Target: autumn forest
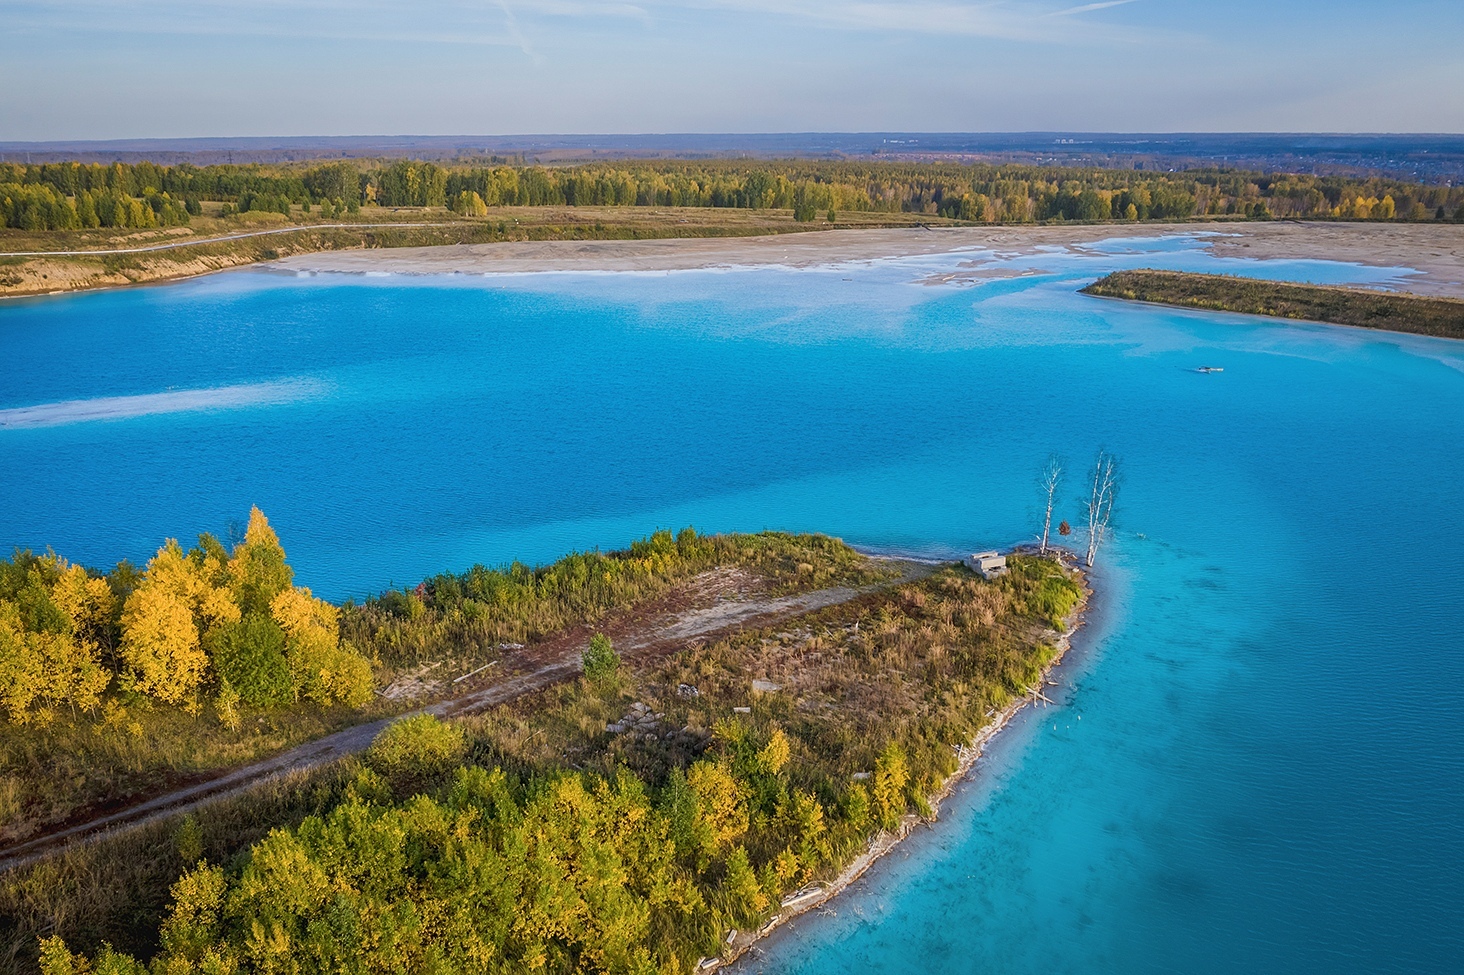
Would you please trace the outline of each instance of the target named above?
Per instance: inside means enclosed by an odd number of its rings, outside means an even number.
[[[603,163],[564,166],[361,160],[311,166],[162,166],[154,164],[0,163],[0,227],[41,230],[184,225],[208,202],[222,205],[221,214],[260,211],[336,218],[359,213],[362,207],[446,207],[465,217],[483,216],[498,206],[694,207],[792,210],[797,220],[810,221],[847,212],[923,213],[971,223],[1014,224],[1054,222],[1288,218],[1425,222],[1464,220],[1464,188],[1377,178],[1292,175],[1219,169],[1166,172],[1015,165],[792,160],[782,161],[707,160]]]

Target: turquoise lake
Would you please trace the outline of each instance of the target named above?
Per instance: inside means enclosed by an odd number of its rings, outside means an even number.
[[[744,972],[1162,973],[1459,971],[1464,951],[1464,559],[1464,345],[1455,342],[1129,305],[1075,294],[1079,286],[1116,267],[1156,266],[1325,282],[1400,283],[1409,272],[1313,262],[1249,262],[1212,258],[1195,238],[1172,235],[1015,256],[978,251],[835,266],[618,274],[402,277],[233,272],[173,285],[0,303],[0,547],[52,548],[87,565],[146,559],[164,538],[227,533],[258,503],[278,530],[301,583],[338,600],[477,563],[550,560],[572,549],[619,547],[655,528],[821,530],[869,549],[948,557],[1031,538],[1039,516],[1035,474],[1051,451],[1069,460],[1061,515],[1077,523],[1081,478],[1100,444],[1123,458],[1116,540],[1103,554],[1093,617],[1061,679],[1060,706],[1027,713],[995,744],[931,830],[922,830],[834,905],[837,916],[802,919],[743,963]],[[974,263],[1025,276],[928,283]]]

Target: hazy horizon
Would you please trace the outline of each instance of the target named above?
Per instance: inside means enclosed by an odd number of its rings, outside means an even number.
[[[1446,133],[1464,131],[1464,8],[1431,0],[1393,3],[1233,0],[1221,6],[1190,0],[1115,0],[1076,4],[1053,0],[870,2],[735,0],[551,0],[547,2],[432,0],[405,8],[378,0],[293,2],[22,0],[0,8],[0,139],[13,142],[169,138],[327,136],[376,132],[455,133],[1085,132]]]
[[[0,162],[140,162],[202,165],[307,162],[346,158],[414,158],[426,160],[502,159],[534,164],[682,158],[933,160],[1132,169],[1178,170],[1223,168],[1333,175],[1380,175],[1438,184],[1464,180],[1464,136],[1448,134],[1233,133],[1032,133],[738,133],[316,136],[277,136],[0,142]]]

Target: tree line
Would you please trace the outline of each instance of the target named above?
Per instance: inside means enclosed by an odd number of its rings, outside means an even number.
[[[1408,221],[1464,221],[1464,188],[1387,179],[1265,173],[1224,169],[1160,173],[1133,170],[1019,165],[799,160],[770,161],[718,160],[600,163],[559,167],[361,160],[313,166],[111,164],[0,164],[0,185],[18,202],[5,204],[3,225],[66,230],[71,219],[56,200],[72,201],[77,226],[90,226],[80,210],[82,194],[108,194],[147,201],[161,223],[163,197],[194,214],[199,200],[221,201],[236,211],[322,207],[331,215],[365,206],[449,207],[469,217],[498,206],[608,206],[788,209],[803,221],[831,211],[923,213],[977,223],[1175,220],[1207,216]],[[50,191],[43,202],[29,202],[43,187]]]
[[[702,954],[714,955],[727,928],[755,928],[793,885],[869,829],[894,826],[909,807],[910,776],[900,747],[891,743],[880,756],[868,787],[856,782],[831,807],[790,782],[790,741],[780,729],[765,733],[728,721],[714,755],[676,772],[657,790],[623,768],[610,778],[559,771],[528,779],[478,764],[461,765],[435,794],[411,794],[414,778],[460,762],[466,747],[461,730],[426,716],[399,721],[378,739],[341,803],[291,829],[276,829],[252,848],[240,872],[201,861],[176,881],[160,935],[162,951],[150,966],[104,946],[90,966],[57,936],[42,942],[40,971],[47,975],[93,970],[118,975],[158,972],[292,972],[687,973]],[[769,848],[773,855],[760,865],[750,846]]]
[[[202,212],[198,200],[178,200],[166,193],[150,190],[140,198],[109,188],[81,191],[71,198],[45,183],[0,183],[0,227],[11,227],[26,230],[68,230],[98,228],[140,228],[187,225],[191,216]]]
[[[0,563],[0,709],[11,722],[48,724],[61,713],[95,712],[110,690],[201,713],[208,697],[222,723],[238,725],[239,703],[263,709],[299,701],[359,706],[370,698],[373,676],[370,662],[340,637],[337,608],[292,585],[293,574],[277,537],[264,515],[254,508],[243,540],[228,551],[213,535],[201,535],[197,546],[187,551],[170,539],[140,571],[125,561],[109,574],[92,573],[53,554],[20,553]]]
[[[266,710],[299,704],[363,706],[376,680],[429,661],[497,659],[505,644],[522,644],[665,593],[675,583],[713,565],[745,565],[782,587],[868,582],[869,574],[858,554],[830,538],[769,533],[746,536],[701,536],[691,529],[659,531],[621,551],[572,553],[551,564],[532,567],[519,562],[437,575],[413,586],[334,606],[293,585],[293,570],[268,519],[255,507],[240,541],[231,548],[206,532],[190,550],[169,539],[142,569],[125,560],[108,572],[84,568],[50,552],[19,551],[0,562],[0,715],[14,725],[48,727],[62,718],[101,727],[109,696],[180,708],[233,727],[243,707]]]

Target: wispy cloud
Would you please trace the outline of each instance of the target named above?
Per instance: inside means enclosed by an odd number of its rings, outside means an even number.
[[[649,27],[718,14],[744,14],[773,24],[781,22],[849,32],[953,36],[1059,42],[1078,38],[1076,31],[1055,29],[1053,20],[1130,3],[1135,0],[1113,0],[1066,7],[1048,0],[704,0],[420,0],[408,6],[388,0],[89,0],[0,0],[0,31],[86,31],[171,36],[291,37],[338,41],[391,41],[415,43],[476,44],[517,47],[528,57],[542,61],[541,46],[564,37],[616,36],[628,20]],[[1090,24],[1083,39],[1093,40]]]
[[[1078,28],[1057,29],[1053,18],[1071,18],[1082,13],[1133,3],[1137,0],[1106,0],[1069,8],[1047,0],[860,0],[850,1],[828,0],[648,0],[652,7],[711,10],[730,10],[771,19],[790,19],[844,31],[890,34],[932,34],[947,37],[992,38],[996,40],[1062,42],[1075,41],[1091,42],[1097,36],[1090,22],[1079,35]],[[1115,37],[1136,40],[1131,33]]]
[[[521,51],[537,63],[542,63],[544,59],[532,46],[519,27],[512,9],[505,0],[499,0],[499,5],[504,15],[509,36],[514,39]]]
[[[213,0],[137,0],[124,4],[109,0],[54,0],[50,3],[0,3],[0,31],[13,34],[58,32],[157,37],[210,37],[234,40],[284,39],[341,42],[443,44],[523,48],[524,40],[507,29],[503,9],[493,5],[446,3],[454,16],[438,16],[369,0],[359,3],[323,0],[297,4],[286,0],[258,0],[251,4]]]
[[[1137,1],[1135,0],[1103,0],[1103,2],[1089,3],[1052,12],[1048,17],[1065,17],[1126,5]]]
[[[848,3],[837,0],[658,0],[652,0],[654,6],[743,12],[769,18],[793,19],[827,28],[864,32],[930,34],[1014,40],[1064,42],[1070,38],[1049,23],[1039,27],[1038,22],[1130,3],[1136,0],[1107,0],[1075,7],[1062,7],[1047,0],[857,0]],[[1085,40],[1094,38],[1089,26]]]

